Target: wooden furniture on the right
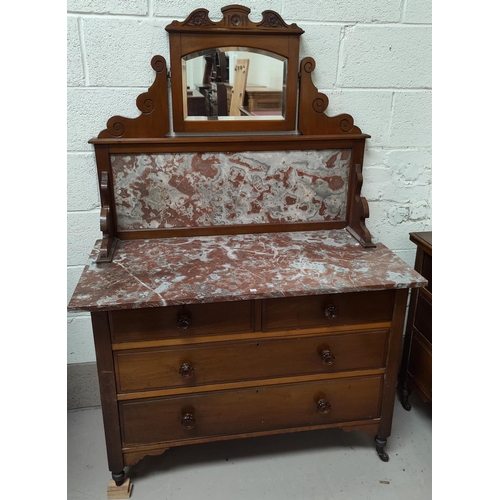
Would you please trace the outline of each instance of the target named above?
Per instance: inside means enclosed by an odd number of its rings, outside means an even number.
[[[410,240],[417,245],[417,250],[414,269],[428,280],[428,284],[423,288],[414,288],[411,292],[411,296],[406,329],[403,354],[399,379],[399,386],[403,407],[408,411],[412,409],[408,399],[412,389],[416,391],[424,402],[432,402],[432,232],[410,233]]]

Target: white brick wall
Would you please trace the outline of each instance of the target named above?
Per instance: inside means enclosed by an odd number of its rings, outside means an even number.
[[[259,21],[262,10],[276,10],[288,24],[294,22],[306,31],[301,38],[300,57],[311,56],[317,61],[313,78],[316,85],[329,99],[328,114],[348,113],[354,116],[356,125],[373,137],[367,141],[363,193],[370,203],[370,217],[366,223],[376,240],[384,243],[412,266],[416,249],[407,236],[410,231],[431,230],[431,0],[316,0],[313,5],[302,0],[250,0],[239,2],[252,10],[251,19]],[[99,236],[99,202],[92,147],[87,142],[104,128],[108,118],[114,115],[133,117],[140,115],[135,105],[136,97],[150,86],[155,76],[149,61],[157,53],[169,60],[168,38],[164,28],[173,19],[184,19],[192,10],[202,7],[208,9],[213,20],[221,19],[220,8],[233,2],[221,0],[68,0],[67,44],[68,170],[68,300],[75,287],[90,250]],[[68,314],[68,363],[94,361],[94,355],[89,314]]]

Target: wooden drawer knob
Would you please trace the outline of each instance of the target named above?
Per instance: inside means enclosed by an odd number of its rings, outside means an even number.
[[[190,378],[194,376],[194,368],[191,364],[186,362],[187,363],[183,363],[179,369],[179,375],[184,378]]]
[[[335,359],[330,350],[326,349],[325,349],[320,352],[320,354],[321,360],[324,365],[332,365]]]
[[[331,304],[326,306],[324,311],[325,317],[330,318],[334,318],[338,315],[339,311],[337,307]]]
[[[195,419],[193,414],[191,413],[185,413],[182,418],[181,421],[181,425],[186,429],[191,429],[195,427],[196,423],[196,419]]]
[[[331,409],[331,405],[326,399],[322,398],[317,401],[317,411],[322,414],[326,414],[330,413]]]
[[[179,317],[177,321],[177,327],[184,330],[188,329],[191,324],[191,319],[187,316],[185,315],[183,315]]]

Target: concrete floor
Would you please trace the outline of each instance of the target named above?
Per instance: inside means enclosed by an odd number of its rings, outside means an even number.
[[[388,463],[381,462],[376,454],[373,439],[359,432],[347,433],[337,429],[312,431],[283,435],[244,439],[174,448],[157,457],[147,457],[133,467],[126,469],[133,484],[132,500],[324,500],[328,499],[343,500],[430,500],[432,488],[432,420],[431,405],[422,403],[416,394],[409,398],[413,408],[407,413],[396,399],[392,434],[385,449],[391,458]],[[105,499],[109,477],[100,407],[68,412],[68,500]]]

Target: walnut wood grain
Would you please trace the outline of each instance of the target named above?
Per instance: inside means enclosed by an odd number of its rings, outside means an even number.
[[[280,377],[322,373],[331,373],[384,367],[387,330],[339,335],[325,335],[301,338],[283,338],[267,340],[221,343],[180,348],[167,348],[119,351],[115,353],[117,382],[119,392],[150,390],[165,388],[193,386]]]
[[[150,399],[139,402],[120,402],[120,410],[123,427],[123,447],[161,443],[167,444],[210,436],[236,435],[242,433],[327,424],[378,418],[380,413],[379,399],[382,382],[381,377],[359,377],[295,385],[287,385],[203,394],[195,394],[183,397]],[[197,424],[193,427],[186,430],[181,423],[186,408],[191,408]],[[327,399],[331,406],[331,411],[325,415],[317,411],[317,403],[320,398]]]
[[[97,367],[104,427],[109,470],[113,472],[118,472],[123,470],[124,464],[123,456],[121,450],[122,446],[121,439],[119,415],[116,393],[116,384],[114,372],[114,362],[111,347],[111,343],[107,313],[103,312],[97,312],[91,314],[92,327],[93,331]]]
[[[394,300],[394,290],[389,290],[372,292],[358,292],[350,293],[269,299],[265,301],[264,306],[266,308],[265,319],[263,326],[264,331],[287,330],[315,327],[329,327],[354,324],[360,325],[369,322],[387,321],[391,319]],[[325,314],[325,309],[330,306],[337,308],[337,314],[331,317]]]
[[[111,333],[114,342],[143,341],[147,340],[181,338],[187,335],[191,336],[230,333],[244,333],[254,331],[254,301],[239,301],[227,303],[221,302],[210,304],[192,304],[184,306],[175,306],[147,309],[130,309],[109,312]],[[184,317],[188,321],[183,321]]]

